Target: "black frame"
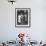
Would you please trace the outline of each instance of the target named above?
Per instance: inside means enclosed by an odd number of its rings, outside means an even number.
[[[26,27],[31,27],[31,9],[29,8],[15,8],[15,27],[19,27],[24,28],[22,27],[26,28],[24,27],[28,28]],[[26,10],[24,9],[28,10],[28,24],[30,25],[25,26],[27,25],[17,25],[17,18],[18,14],[17,16],[17,10]]]

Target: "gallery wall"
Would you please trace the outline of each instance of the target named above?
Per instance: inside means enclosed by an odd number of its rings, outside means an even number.
[[[3,41],[11,40],[15,40],[16,39],[19,32],[25,32],[25,33],[30,35],[29,38],[30,36],[32,40],[36,40],[39,41],[44,40],[42,41],[46,40],[46,2],[45,4],[46,1],[44,0],[17,0],[13,5],[9,2],[6,0],[0,0],[0,41],[5,40]],[[31,27],[29,28],[16,28],[15,25],[15,8],[30,8],[31,10],[31,21],[30,19],[31,23]]]

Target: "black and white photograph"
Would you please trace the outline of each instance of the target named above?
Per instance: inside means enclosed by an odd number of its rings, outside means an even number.
[[[16,22],[15,20],[15,26],[18,27],[30,27],[30,17],[31,19],[30,15],[31,17],[30,12],[30,8],[17,8],[15,9],[16,13],[15,18]]]

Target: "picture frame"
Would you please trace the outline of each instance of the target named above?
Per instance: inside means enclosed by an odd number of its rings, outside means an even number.
[[[25,27],[31,27],[31,9],[29,8],[15,8],[15,27],[22,27],[20,28]]]

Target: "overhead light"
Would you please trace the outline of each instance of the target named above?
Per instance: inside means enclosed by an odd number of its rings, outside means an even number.
[[[11,2],[12,4],[17,1],[14,0],[8,0],[8,2]]]

